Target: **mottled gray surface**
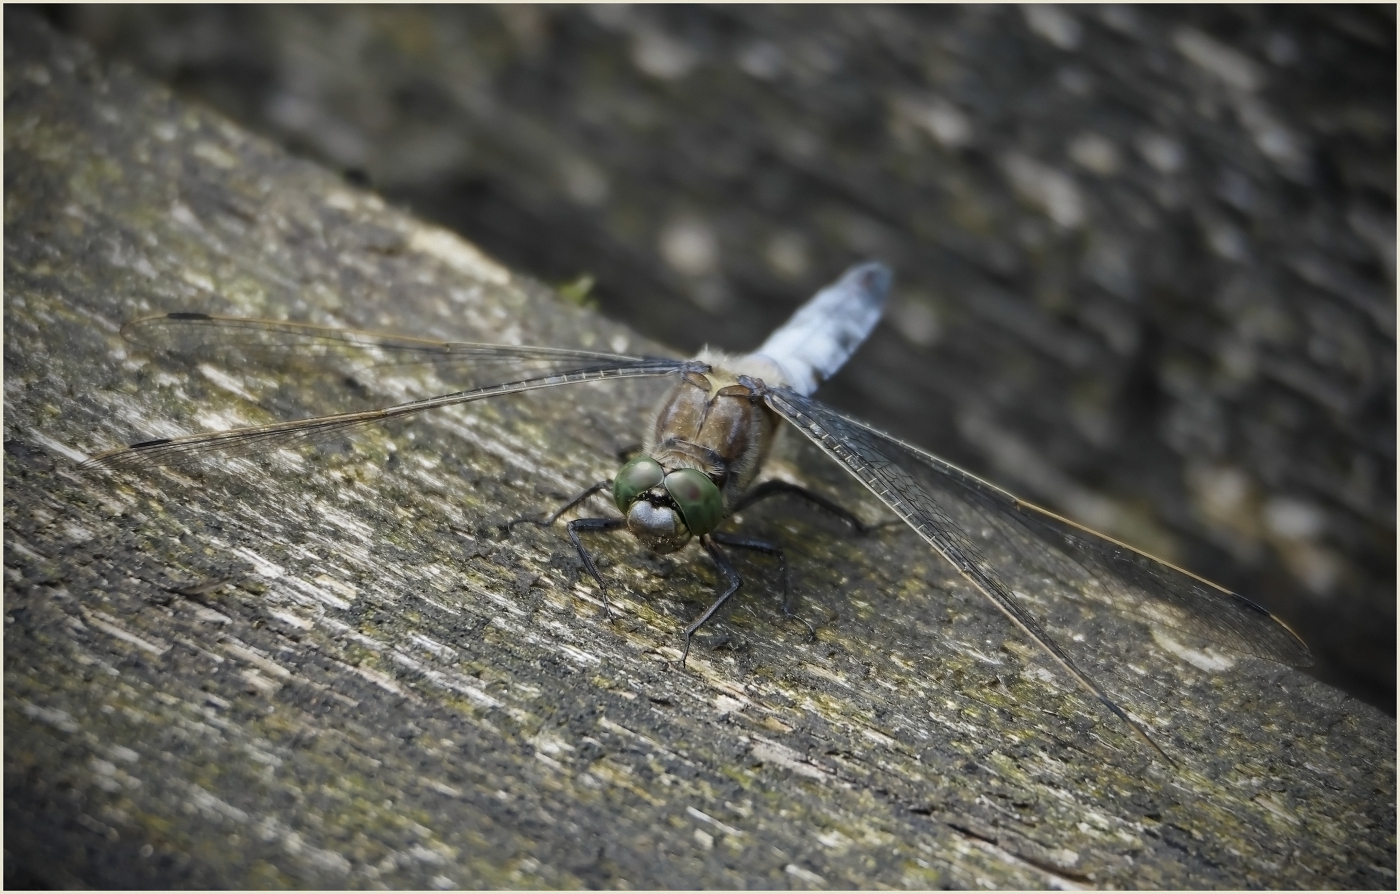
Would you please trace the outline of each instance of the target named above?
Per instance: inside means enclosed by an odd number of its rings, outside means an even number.
[[[802,298],[851,261],[878,255],[898,272],[895,312],[861,363],[829,388],[830,399],[1062,512],[1168,557],[1269,606],[1303,631],[1320,655],[1319,674],[1393,712],[1395,696],[1395,20],[1391,6],[975,7],[74,7],[53,12],[112,58],[123,58],[301,153],[366,175],[384,194],[458,230],[516,268],[559,282],[591,273],[603,311],[659,341],[692,351],[705,342],[749,348]]]
[[[397,400],[450,386],[429,371],[333,369],[324,377],[142,356],[119,339],[117,325],[147,311],[198,309],[475,338],[648,350],[627,329],[566,303],[460,241],[122,70],[111,70],[16,11],[5,12],[5,865],[7,886],[398,887],[1389,887],[1395,882],[1394,720],[1292,669],[1192,651],[1169,639],[1056,609],[1049,626],[1180,762],[1169,768],[1065,681],[913,537],[894,529],[855,539],[835,521],[780,504],[745,514],[743,530],[788,546],[803,615],[819,626],[815,641],[776,612],[773,570],[760,559],[741,565],[752,585],[722,622],[699,637],[687,672],[676,669],[681,628],[713,594],[714,571],[691,553],[663,563],[620,536],[595,543],[624,619],[609,625],[560,530],[501,535],[499,523],[610,473],[648,403],[644,389],[595,388],[481,406],[266,459],[220,459],[183,471],[88,473],[76,467],[81,456],[128,440]],[[876,510],[813,451],[788,444],[771,470],[834,494],[871,518]]]

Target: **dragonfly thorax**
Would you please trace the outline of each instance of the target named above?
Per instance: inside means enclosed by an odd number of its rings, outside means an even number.
[[[758,397],[758,391],[740,382],[741,376],[756,372],[777,372],[768,364],[750,368],[755,358],[703,352],[698,361],[708,367],[704,373],[692,371],[684,375],[657,407],[645,451],[668,471],[689,468],[709,478],[722,494],[722,519],[751,485],[769,449],[779,419]],[[695,519],[685,517],[692,533],[701,534],[695,527]],[[729,363],[729,369],[716,363]]]

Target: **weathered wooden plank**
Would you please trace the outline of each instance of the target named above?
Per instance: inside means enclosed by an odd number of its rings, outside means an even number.
[[[590,273],[605,314],[673,347],[749,347],[832,274],[870,254],[898,269],[900,289],[860,361],[823,388],[825,397],[1053,508],[1227,584],[1309,631],[1317,676],[1393,714],[1396,659],[1395,615],[1395,250],[1394,7],[1336,5],[1079,7],[960,5],[851,6],[163,6],[102,4],[46,7],[46,13],[99,48],[328,168],[363,171],[388,198],[461,233],[513,268],[562,282]]]
[[[768,506],[742,520],[746,529],[788,545],[804,615],[819,626],[815,641],[777,613],[772,568],[747,563],[750,590],[722,624],[699,638],[687,671],[676,668],[680,627],[705,605],[717,581],[703,558],[656,561],[621,536],[596,543],[624,620],[609,625],[560,531],[501,532],[499,524],[609,474],[649,406],[646,390],[619,386],[485,405],[271,459],[215,459],[199,469],[92,475],[76,468],[82,456],[129,440],[400,399],[451,383],[423,370],[303,372],[187,365],[130,351],[116,327],[141,313],[185,309],[288,318],[461,338],[649,349],[623,328],[565,303],[471,248],[121,70],[109,72],[26,16],[7,15],[5,137],[5,721],[7,881],[76,885],[643,887],[1391,886],[1394,879],[1394,721],[1288,668],[1200,654],[1110,625],[1093,628],[1078,652],[1181,764],[1168,768],[1064,680],[912,537],[890,529],[862,539],[798,507]],[[838,494],[870,517],[876,510],[813,452],[789,443],[772,470]],[[1068,642],[1068,613],[1050,627]]]

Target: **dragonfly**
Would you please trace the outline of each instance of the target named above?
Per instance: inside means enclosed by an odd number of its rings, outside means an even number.
[[[565,527],[586,571],[599,586],[605,611],[613,618],[606,585],[580,535],[624,529],[657,554],[675,553],[695,540],[721,573],[722,591],[684,630],[683,666],[693,637],[743,585],[723,548],[756,549],[782,561],[783,611],[790,615],[787,561],[777,545],[719,530],[731,516],[763,499],[786,493],[802,498],[865,531],[871,527],[824,495],[776,478],[755,484],[781,424],[792,426],[843,468],[950,565],[1067,675],[1169,763],[1175,763],[1147,732],[1050,636],[1014,589],[1022,567],[1040,569],[1078,594],[1092,595],[1143,621],[1170,627],[1231,651],[1299,667],[1313,663],[1306,643],[1269,611],[1236,593],[1026,501],[950,463],[812,398],[819,385],[840,369],[879,322],[891,288],[892,272],[878,261],[855,265],[802,306],[755,351],[741,356],[707,348],[691,359],[637,356],[550,347],[448,342],[302,324],[184,312],[141,318],[122,327],[124,338],[149,349],[183,354],[242,357],[359,358],[378,364],[429,364],[454,370],[467,388],[375,409],[145,441],[96,455],[85,463],[90,467],[179,465],[213,451],[250,455],[452,405],[573,384],[658,377],[674,382],[652,418],[642,452],[627,461],[612,479],[595,483],[544,519],[515,519],[549,526],[596,494],[608,491],[620,515],[570,520]]]

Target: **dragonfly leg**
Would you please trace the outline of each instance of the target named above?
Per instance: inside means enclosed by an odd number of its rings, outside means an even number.
[[[518,524],[528,523],[546,527],[551,525],[567,512],[580,504],[598,492],[612,487],[612,480],[604,480],[589,486],[575,495],[566,503],[553,513],[547,516],[539,518],[520,517],[507,522],[506,527],[509,532]]]
[[[607,594],[607,589],[590,555],[583,545],[579,537],[579,531],[593,532],[613,530],[625,526],[625,519],[620,518],[589,518],[572,520],[566,526],[570,539],[576,548],[585,568],[598,584],[605,611],[610,621],[617,617],[610,604]]]
[[[785,494],[796,496],[824,510],[849,524],[859,533],[864,535],[883,525],[868,525],[863,522],[853,513],[826,497],[795,484],[777,479],[771,479],[760,484],[743,495],[734,506],[733,513],[740,512],[745,508],[770,497]]]
[[[723,545],[752,550],[775,556],[780,564],[783,593],[782,608],[785,618],[798,620],[806,626],[811,636],[815,637],[816,633],[815,628],[805,619],[795,614],[791,609],[791,593],[789,569],[783,550],[776,545],[760,540],[725,534],[717,533],[710,535],[713,540]]]
[[[684,629],[685,644],[681,664],[683,668],[687,659],[694,633],[711,620],[716,613],[742,586],[742,579],[719,549],[711,536],[700,537],[700,543],[715,562],[725,581],[726,588],[716,600],[698,617]]]

